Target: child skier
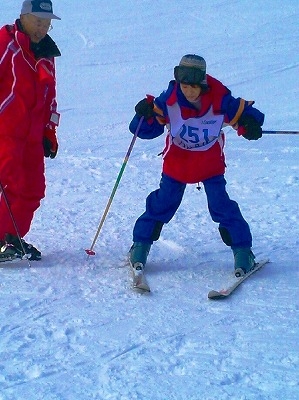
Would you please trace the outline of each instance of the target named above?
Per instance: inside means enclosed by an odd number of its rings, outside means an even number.
[[[224,243],[232,248],[234,259],[235,276],[246,274],[253,266],[255,257],[252,251],[252,237],[248,224],[244,219],[236,202],[230,199],[226,190],[225,172],[224,135],[221,129],[223,125],[229,125],[236,129],[238,134],[249,140],[258,140],[262,135],[262,126],[265,115],[252,106],[254,102],[232,97],[230,90],[219,81],[206,73],[206,63],[203,57],[193,54],[183,56],[178,66],[174,68],[174,80],[170,81],[168,89],[155,98],[148,97],[140,101],[135,107],[136,114],[130,124],[129,129],[134,133],[141,118],[144,117],[137,136],[143,139],[152,139],[162,134],[166,125],[167,130],[166,145],[163,151],[163,167],[160,187],[147,196],[145,212],[137,219],[133,231],[133,243],[129,254],[131,266],[139,270],[144,268],[152,243],[158,240],[163,225],[172,219],[182,200],[186,184],[202,182],[207,197],[208,207],[212,220],[219,224],[219,232]]]

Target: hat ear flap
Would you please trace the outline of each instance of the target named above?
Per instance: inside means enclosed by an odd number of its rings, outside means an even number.
[[[178,76],[179,66],[175,66],[174,69],[174,76],[175,80],[179,82]]]

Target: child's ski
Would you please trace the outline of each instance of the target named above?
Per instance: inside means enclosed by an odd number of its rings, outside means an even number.
[[[214,290],[211,290],[208,294],[208,298],[214,300],[222,299],[226,298],[232,294],[237,287],[255,272],[257,271],[270,261],[267,259],[263,260],[256,263],[254,268],[246,274],[238,279],[228,287],[226,289],[222,289],[218,291]]]
[[[133,276],[133,289],[134,289],[139,292],[142,293],[150,292],[150,288],[146,280],[146,278],[144,272],[143,265],[140,263],[134,263],[134,268],[130,262],[130,264]]]

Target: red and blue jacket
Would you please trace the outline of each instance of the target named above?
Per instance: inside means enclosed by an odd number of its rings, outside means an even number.
[[[224,135],[221,129],[222,125],[229,125],[238,130],[238,121],[242,115],[252,115],[262,127],[265,115],[253,106],[254,102],[245,100],[241,98],[234,98],[229,89],[216,79],[207,75],[208,90],[200,94],[200,108],[198,109],[185,98],[177,81],[170,81],[168,89],[160,94],[154,101],[154,107],[155,117],[143,121],[137,136],[143,139],[153,139],[163,134],[166,125],[168,131],[165,148],[163,152],[163,173],[183,183],[196,183],[221,174],[225,173],[225,157],[223,152],[224,140]],[[130,132],[135,133],[140,119],[139,115],[135,115],[129,126]]]

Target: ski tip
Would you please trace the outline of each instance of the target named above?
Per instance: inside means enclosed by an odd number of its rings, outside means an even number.
[[[151,292],[149,287],[150,286],[142,284],[144,285],[133,286],[133,288],[137,293],[144,294],[149,293]]]
[[[227,297],[227,295],[218,291],[214,290],[211,290],[208,294],[208,298],[212,300],[214,300],[223,299]]]
[[[97,254],[94,252],[96,251],[94,251],[90,249],[85,249],[86,254],[90,256],[93,255]]]

